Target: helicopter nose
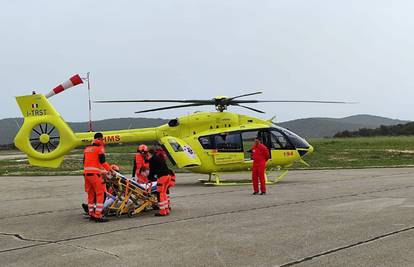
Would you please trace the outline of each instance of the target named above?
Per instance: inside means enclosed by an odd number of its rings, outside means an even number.
[[[313,146],[309,145],[309,147],[305,149],[305,148],[298,149],[298,150],[300,157],[304,157],[306,155],[312,154],[314,150]]]

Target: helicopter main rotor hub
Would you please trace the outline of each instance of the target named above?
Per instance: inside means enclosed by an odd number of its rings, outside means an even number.
[[[225,105],[216,105],[216,110],[220,112],[224,112],[222,111],[227,110],[227,106]]]
[[[229,104],[228,101],[229,100],[228,97],[220,96],[222,97],[217,97],[212,100],[214,100],[214,104],[216,108],[217,111],[222,112],[225,110],[227,110],[228,104]]]

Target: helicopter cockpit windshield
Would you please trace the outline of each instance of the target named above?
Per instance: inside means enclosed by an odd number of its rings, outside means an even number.
[[[278,132],[282,132],[289,140],[295,148],[300,148],[307,149],[311,146],[310,145],[306,140],[294,133],[284,128],[277,126],[276,126],[272,128],[271,127],[272,135],[275,130]]]

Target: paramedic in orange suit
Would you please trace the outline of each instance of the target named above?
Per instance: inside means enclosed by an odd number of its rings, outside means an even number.
[[[108,220],[104,218],[103,219],[102,214],[104,203],[104,199],[105,185],[103,181],[103,176],[108,172],[112,171],[110,165],[106,161],[105,156],[103,136],[102,133],[96,133],[93,140],[92,145],[86,147],[84,151],[84,170],[85,190],[88,195],[88,212],[91,220],[98,222],[105,222]],[[95,198],[96,200],[96,206],[95,203]]]
[[[132,175],[132,177],[136,177],[136,180],[138,183],[145,184],[149,182],[147,178],[148,177],[142,176],[140,172],[142,168],[149,169],[148,151],[148,147],[146,145],[142,144],[138,146],[134,161]]]
[[[265,173],[266,163],[269,158],[269,151],[266,146],[262,144],[261,139],[257,138],[256,137],[255,142],[251,150],[253,162],[252,172],[253,194],[256,195],[259,193],[259,188],[258,184],[260,179],[260,187],[261,195],[266,194]]]

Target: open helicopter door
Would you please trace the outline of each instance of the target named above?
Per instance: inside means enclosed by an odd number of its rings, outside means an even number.
[[[194,150],[184,141],[180,139],[175,137],[168,136],[160,139],[160,141],[176,164],[178,168],[189,168],[201,166],[201,162],[199,158],[196,154]]]

